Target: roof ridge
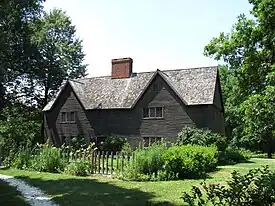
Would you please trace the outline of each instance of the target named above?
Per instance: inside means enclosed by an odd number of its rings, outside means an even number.
[[[172,71],[187,70],[201,69],[205,69],[218,68],[218,66],[205,66],[203,67],[198,67],[188,68],[174,69],[170,69],[160,70],[161,72]]]
[[[174,69],[170,69],[158,70],[162,72],[173,71],[189,70],[199,69],[218,68],[218,66],[205,66],[203,67],[198,67],[186,68]],[[105,75],[103,76],[87,77],[76,79],[77,80],[84,80],[91,79],[102,78],[111,77],[111,75]],[[133,74],[137,74],[152,73],[156,72],[158,69],[150,71],[138,72],[133,72]]]

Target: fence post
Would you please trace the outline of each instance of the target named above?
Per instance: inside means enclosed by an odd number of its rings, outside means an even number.
[[[103,151],[102,154],[102,174],[104,174],[105,170],[104,164],[105,158],[105,151]]]
[[[111,176],[113,172],[113,160],[114,156],[113,155],[113,151],[111,151]]]
[[[122,156],[121,163],[121,172],[123,172],[124,162],[124,153],[121,153],[121,158]]]
[[[101,152],[99,151],[97,156],[98,158],[98,172],[100,175],[100,160]]]
[[[91,152],[90,153],[91,168],[91,173],[94,174],[94,167],[95,169],[94,164],[94,151],[93,151]]]
[[[108,165],[109,157],[109,153],[107,150],[106,155],[106,175],[108,175],[108,173],[109,167],[108,169],[109,163]]]

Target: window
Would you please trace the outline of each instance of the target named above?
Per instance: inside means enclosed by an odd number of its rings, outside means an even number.
[[[143,117],[144,119],[163,118],[163,107],[150,107],[148,108],[144,108],[143,111]]]
[[[61,112],[61,122],[64,123],[74,123],[75,121],[75,112]]]
[[[143,147],[147,147],[153,144],[153,143],[160,142],[161,142],[162,138],[160,137],[143,137]]]

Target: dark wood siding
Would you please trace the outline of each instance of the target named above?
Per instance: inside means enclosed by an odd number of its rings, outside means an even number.
[[[92,130],[85,112],[82,107],[70,86],[67,85],[59,99],[57,101],[54,107],[51,111],[46,113],[46,124],[48,128],[47,135],[53,135],[57,145],[61,144],[63,136],[69,136],[73,137],[74,136],[81,135],[88,139],[89,135],[88,131]],[[61,112],[76,112],[75,123],[61,123]]]
[[[153,136],[157,136],[165,138],[169,140],[175,139],[178,133],[184,125],[194,126],[194,123],[188,115],[187,112],[187,107],[184,106],[181,101],[178,97],[173,91],[163,80],[160,76],[157,76],[150,86],[147,91],[138,103],[136,110],[140,110],[141,115],[144,107],[164,107],[163,115],[163,119],[142,119],[140,126],[140,133],[141,137]],[[162,89],[157,93],[153,90],[155,84],[163,85]]]
[[[121,135],[127,137],[135,145],[142,140],[142,137],[152,137],[156,136],[165,138],[169,140],[175,140],[178,133],[184,125],[194,126],[195,124],[187,113],[189,108],[184,106],[168,85],[163,81],[161,77],[157,77],[151,84],[159,84],[164,86],[159,92],[155,92],[151,85],[137,103],[135,107],[130,110],[126,109],[114,110],[94,110],[86,111],[89,121],[97,136]],[[164,107],[164,118],[160,119],[143,119],[143,108],[147,107]]]

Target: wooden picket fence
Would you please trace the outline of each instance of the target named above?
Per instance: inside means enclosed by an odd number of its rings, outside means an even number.
[[[89,161],[90,163],[91,174],[95,174],[110,175],[118,173],[123,171],[126,165],[127,165],[131,162],[129,161],[134,161],[134,153],[130,154],[126,154],[121,152],[103,151],[92,151],[88,153],[84,153],[78,152],[73,153],[69,151],[63,151],[62,154],[63,158],[67,160],[67,161],[84,160]]]

